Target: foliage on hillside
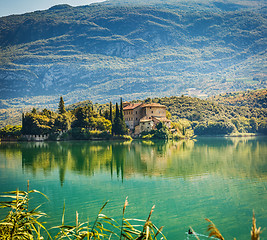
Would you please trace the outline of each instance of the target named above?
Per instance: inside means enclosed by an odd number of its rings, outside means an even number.
[[[172,127],[176,130],[179,137],[192,136],[193,129],[197,135],[220,135],[236,133],[260,133],[267,134],[267,109],[264,107],[266,103],[266,95],[267,91],[265,89],[246,93],[232,93],[237,98],[229,98],[232,100],[231,104],[239,105],[241,96],[243,102],[250,106],[262,106],[262,108],[240,106],[230,106],[228,101],[223,101],[225,96],[218,96],[205,100],[188,96],[156,98],[153,99],[149,98],[145,99],[144,102],[154,102],[162,104],[166,106],[173,122]],[[88,100],[83,102],[79,102],[66,107],[68,112],[63,114],[59,114],[49,110],[45,109],[36,113],[27,113],[24,115],[23,126],[28,120],[28,129],[26,132],[29,134],[45,134],[51,132],[55,132],[72,128],[97,129],[101,131],[111,131],[111,119],[115,120],[119,127],[113,124],[113,129],[117,129],[115,133],[122,135],[127,132],[124,126],[121,125],[125,122],[120,118],[116,117],[116,112],[111,103],[101,104],[98,103],[94,104]],[[72,134],[85,135],[82,131],[72,130]],[[112,118],[110,118],[110,106],[112,110]],[[229,92],[228,96],[232,96]],[[119,131],[122,127],[122,132]]]
[[[92,109],[93,105],[93,102],[90,100],[87,100],[83,101],[71,104],[67,106],[66,105],[66,110],[68,111],[73,110],[79,107],[83,108],[84,107],[91,107]]]
[[[259,132],[265,134],[267,133],[267,109],[261,108],[255,108],[231,106],[220,104],[207,100],[185,96],[179,97],[170,97],[147,99],[145,101],[157,102],[166,106],[168,111],[172,114],[172,121],[177,122],[181,121],[181,119],[189,120],[190,124],[186,126],[186,129],[193,129],[197,135],[222,135],[234,133],[255,133]]]
[[[62,94],[67,103],[74,103],[89,98],[94,102],[101,102],[118,101],[120,96],[128,100],[139,98],[168,96],[186,94],[194,96],[209,96],[224,92],[262,88],[266,87],[266,76],[264,66],[266,55],[265,37],[266,16],[261,9],[255,11],[240,4],[218,3],[218,1],[205,1],[205,9],[201,8],[202,2],[193,4],[192,1],[184,1],[175,5],[173,1],[147,6],[124,6],[108,4],[97,4],[80,7],[73,7],[66,5],[55,6],[48,10],[0,18],[0,95],[5,101],[4,105],[14,106],[18,105],[52,104],[56,107],[58,94]],[[182,11],[184,5],[188,11]],[[227,11],[233,8],[237,11]]]
[[[15,140],[19,138],[21,134],[21,128],[23,127],[19,126],[16,126],[8,125],[4,127],[5,128],[0,129],[0,138],[3,139],[8,139]]]
[[[0,109],[0,128],[4,127],[8,125],[21,125],[21,118],[22,110],[17,108],[13,109],[9,108],[10,109]]]
[[[83,135],[83,129],[97,130],[102,131],[111,131],[111,125],[110,121],[101,116],[94,111],[89,107],[77,107],[73,111],[60,114],[56,113],[52,111],[44,109],[43,111],[39,112],[35,110],[29,113],[23,114],[22,121],[22,134],[31,135],[39,135],[55,133],[63,131],[72,129],[72,133],[76,136],[78,133]]]
[[[263,90],[248,91],[242,92],[238,92],[226,93],[215,96],[209,98],[211,101],[227,105],[234,106],[244,106],[252,108],[267,108],[267,89],[261,89]]]
[[[96,138],[99,139],[109,139],[111,138],[118,139],[118,135],[122,139],[129,139],[131,137],[125,136],[128,132],[124,119],[122,108],[122,100],[121,100],[120,110],[116,102],[116,109],[115,113],[110,102],[111,116],[108,111],[101,113],[101,111],[97,112],[93,109],[93,105],[88,105],[89,101],[71,106],[72,110],[66,111],[63,98],[61,96],[57,113],[50,110],[44,109],[42,111],[38,111],[34,108],[29,112],[22,114],[22,128],[20,128],[18,136],[22,135],[44,135],[49,134],[49,140],[57,140],[55,139],[69,140],[73,139],[80,140],[88,140]],[[0,137],[6,137],[6,132],[11,132],[11,126],[8,126],[0,130]],[[109,117],[114,115],[114,117]],[[76,108],[72,107],[76,106]]]
[[[255,117],[256,118],[267,118],[267,110],[265,109],[254,108],[244,107],[237,107],[229,106],[212,102],[208,100],[204,100],[197,98],[185,96],[178,97],[172,96],[174,97],[155,98],[151,100],[154,102],[158,102],[166,106],[167,106],[167,110],[171,113],[173,120],[177,120],[181,118],[185,118],[191,121],[196,121],[201,122],[214,120],[214,121],[223,119],[230,120],[234,118],[244,117],[249,118]]]

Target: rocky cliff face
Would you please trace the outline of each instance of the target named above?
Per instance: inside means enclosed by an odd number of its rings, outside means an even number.
[[[138,6],[106,3],[74,8],[67,5],[56,6],[46,11],[42,11],[21,15],[0,18],[0,42],[1,46],[0,67],[0,97],[11,105],[15,103],[13,98],[27,99],[27,104],[36,104],[36,97],[40,95],[39,104],[45,103],[48,95],[52,97],[57,105],[58,95],[63,95],[68,103],[88,99],[100,102],[112,100],[118,100],[121,95],[126,99],[187,94],[195,96],[206,96],[229,91],[266,88],[266,70],[264,66],[266,59],[266,11],[262,1],[250,1],[257,3],[258,8],[253,7],[253,12],[250,5],[228,4],[216,1],[204,1],[195,5],[190,1],[181,1],[175,5],[172,1],[161,4],[157,1],[147,6]]]

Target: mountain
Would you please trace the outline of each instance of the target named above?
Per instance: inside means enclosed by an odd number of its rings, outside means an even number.
[[[33,107],[56,108],[61,94],[67,104],[85,100],[102,103],[112,101],[118,101],[120,96],[127,101],[140,98],[185,95],[204,97],[229,92],[266,88],[266,5],[264,1],[233,1],[203,0],[163,1],[159,0],[141,1],[113,1],[78,7],[72,7],[68,5],[58,5],[44,11],[38,11],[21,15],[14,15],[0,18],[0,109]]]

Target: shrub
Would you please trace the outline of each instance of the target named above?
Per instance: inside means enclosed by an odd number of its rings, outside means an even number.
[[[0,129],[0,138],[17,138],[15,139],[19,138],[20,135],[21,137],[21,131],[22,127],[20,126],[14,126],[8,125],[4,127],[5,128]]]
[[[235,125],[234,127],[233,123],[220,121],[222,122],[215,122],[201,123],[196,126],[194,130],[194,133],[197,135],[222,135],[229,134],[236,130]]]

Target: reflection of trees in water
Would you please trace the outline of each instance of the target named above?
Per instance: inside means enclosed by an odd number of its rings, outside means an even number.
[[[6,161],[0,161],[0,168],[16,168],[18,164],[17,159],[21,160],[21,153],[20,146],[19,144],[14,142],[15,143],[9,142],[10,143],[1,142],[0,140],[0,160],[6,159]]]
[[[267,145],[265,140],[254,140],[242,138],[225,139],[219,138],[204,138],[196,141],[173,141],[163,142],[159,141],[155,142],[149,141],[133,141],[132,143],[114,142],[65,142],[41,143],[3,144],[0,145],[0,155],[7,156],[15,152],[15,158],[22,158],[22,168],[27,171],[29,170],[36,174],[41,168],[45,174],[49,174],[53,169],[58,169],[61,185],[64,182],[66,171],[73,171],[81,174],[90,176],[98,172],[110,172],[112,178],[114,174],[122,179],[138,174],[140,175],[189,178],[193,176],[203,176],[203,174],[218,174],[224,176],[233,176],[242,177],[251,176],[260,178],[265,177],[265,173],[267,168],[265,159],[267,152]]]
[[[227,176],[238,177],[255,177],[257,178],[266,177],[266,169],[267,171],[266,159],[267,149],[266,138],[259,139],[247,138],[229,138],[225,139],[221,138],[205,138],[199,140],[196,144],[194,152],[196,152],[196,156],[201,154],[203,156],[207,156],[200,159],[199,166],[205,165],[209,173],[211,168],[215,173]],[[191,159],[191,161],[195,161],[196,157]]]

